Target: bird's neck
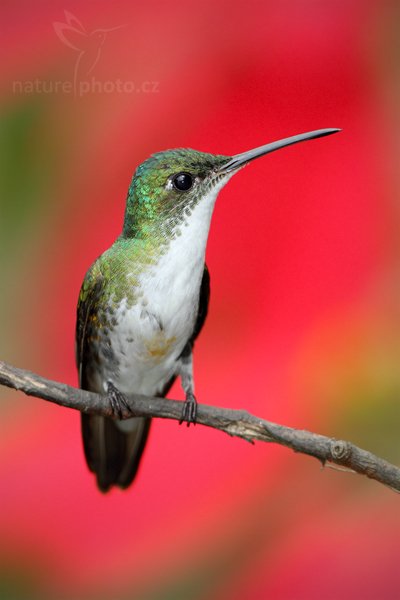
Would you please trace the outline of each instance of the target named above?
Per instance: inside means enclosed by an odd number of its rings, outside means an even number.
[[[140,255],[143,259],[149,256],[155,259],[167,253],[170,247],[184,248],[187,255],[182,257],[190,263],[190,258],[193,253],[205,252],[212,214],[217,196],[222,186],[216,186],[194,204],[176,214],[171,214],[167,220],[156,215],[151,219],[142,219],[138,218],[135,202],[129,196],[131,189],[128,193],[128,200],[125,215],[123,231],[118,241],[119,245],[136,261]]]
[[[154,224],[142,225],[139,231],[135,231],[135,226],[131,229],[126,222],[122,234],[114,244],[114,251],[118,251],[125,263],[134,263],[138,266],[142,265],[144,269],[159,262],[162,257],[167,258],[178,270],[182,264],[189,266],[200,258],[204,257],[213,209],[218,192],[213,190],[209,196],[202,199],[180,222],[176,222],[172,228],[162,228]]]

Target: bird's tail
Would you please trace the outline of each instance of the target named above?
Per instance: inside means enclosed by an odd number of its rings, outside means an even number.
[[[107,492],[113,485],[125,488],[131,484],[137,472],[148,434],[151,422],[149,418],[136,417],[122,421],[116,421],[106,417],[82,414],[81,419],[83,442],[86,460],[89,468],[96,476],[99,489],[103,492]]]

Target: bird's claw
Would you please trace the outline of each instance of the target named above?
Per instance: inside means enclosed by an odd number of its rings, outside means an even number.
[[[185,420],[187,423],[187,427],[189,427],[191,423],[196,424],[197,414],[197,400],[193,394],[189,393],[186,397],[182,410],[181,417],[178,424],[182,424]]]
[[[109,381],[107,385],[107,396],[111,405],[112,415],[122,420],[125,411],[132,415],[132,412],[123,393],[119,391],[117,387],[113,383]]]

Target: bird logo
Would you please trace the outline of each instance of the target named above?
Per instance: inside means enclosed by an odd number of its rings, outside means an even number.
[[[123,28],[126,25],[121,25],[107,29],[103,28],[98,28],[91,31],[87,30],[78,18],[74,16],[71,12],[64,10],[66,22],[54,22],[53,26],[56,34],[62,43],[71,48],[78,53],[74,69],[74,92],[76,93],[78,81],[89,75],[93,70],[97,64],[100,58],[103,45],[109,32]]]

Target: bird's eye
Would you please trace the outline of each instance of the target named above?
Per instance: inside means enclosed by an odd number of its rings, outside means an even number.
[[[180,191],[187,191],[192,187],[193,183],[193,176],[188,173],[178,173],[173,177],[172,182],[175,188]]]

